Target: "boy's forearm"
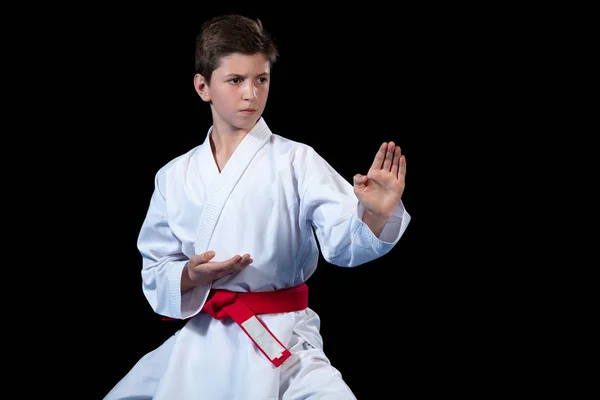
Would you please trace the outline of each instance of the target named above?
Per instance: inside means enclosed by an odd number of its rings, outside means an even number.
[[[369,212],[370,211],[365,210],[362,220],[370,229],[376,237],[380,236],[389,218],[381,218],[374,215]]]
[[[181,282],[181,294],[183,294],[189,290],[196,286],[192,281],[189,276],[187,263],[186,263],[182,271]]]

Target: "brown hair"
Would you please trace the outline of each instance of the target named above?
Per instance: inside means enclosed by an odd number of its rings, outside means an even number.
[[[235,53],[250,55],[258,53],[263,53],[273,66],[278,56],[278,50],[273,40],[263,27],[262,23],[259,19],[255,20],[241,15],[230,14],[216,17],[204,23],[196,39],[195,68],[196,73],[203,75],[209,83],[213,72],[219,67],[222,57]]]

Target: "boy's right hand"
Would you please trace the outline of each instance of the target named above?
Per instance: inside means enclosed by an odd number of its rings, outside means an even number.
[[[209,251],[199,255],[193,255],[187,262],[183,272],[181,286],[182,284],[182,291],[186,291],[192,287],[207,284],[226,275],[239,272],[247,266],[253,261],[249,254],[239,255],[234,256],[227,260],[218,262],[211,262],[215,255],[214,251]]]

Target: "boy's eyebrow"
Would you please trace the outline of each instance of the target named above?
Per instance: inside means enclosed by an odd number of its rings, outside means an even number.
[[[227,78],[232,77],[239,77],[243,78],[246,76],[239,74],[235,73],[231,73],[224,76]],[[265,72],[258,75],[259,77],[264,76],[268,76],[270,75],[269,72]]]

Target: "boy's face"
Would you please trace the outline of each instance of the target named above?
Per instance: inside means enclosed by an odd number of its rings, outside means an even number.
[[[221,59],[221,64],[212,74],[210,85],[206,84],[203,77],[198,77],[196,81],[196,89],[204,101],[210,101],[212,105],[214,123],[224,123],[235,129],[251,129],[256,123],[262,114],[266,105],[270,81],[270,65],[268,59],[262,54],[246,55],[235,53]]]

